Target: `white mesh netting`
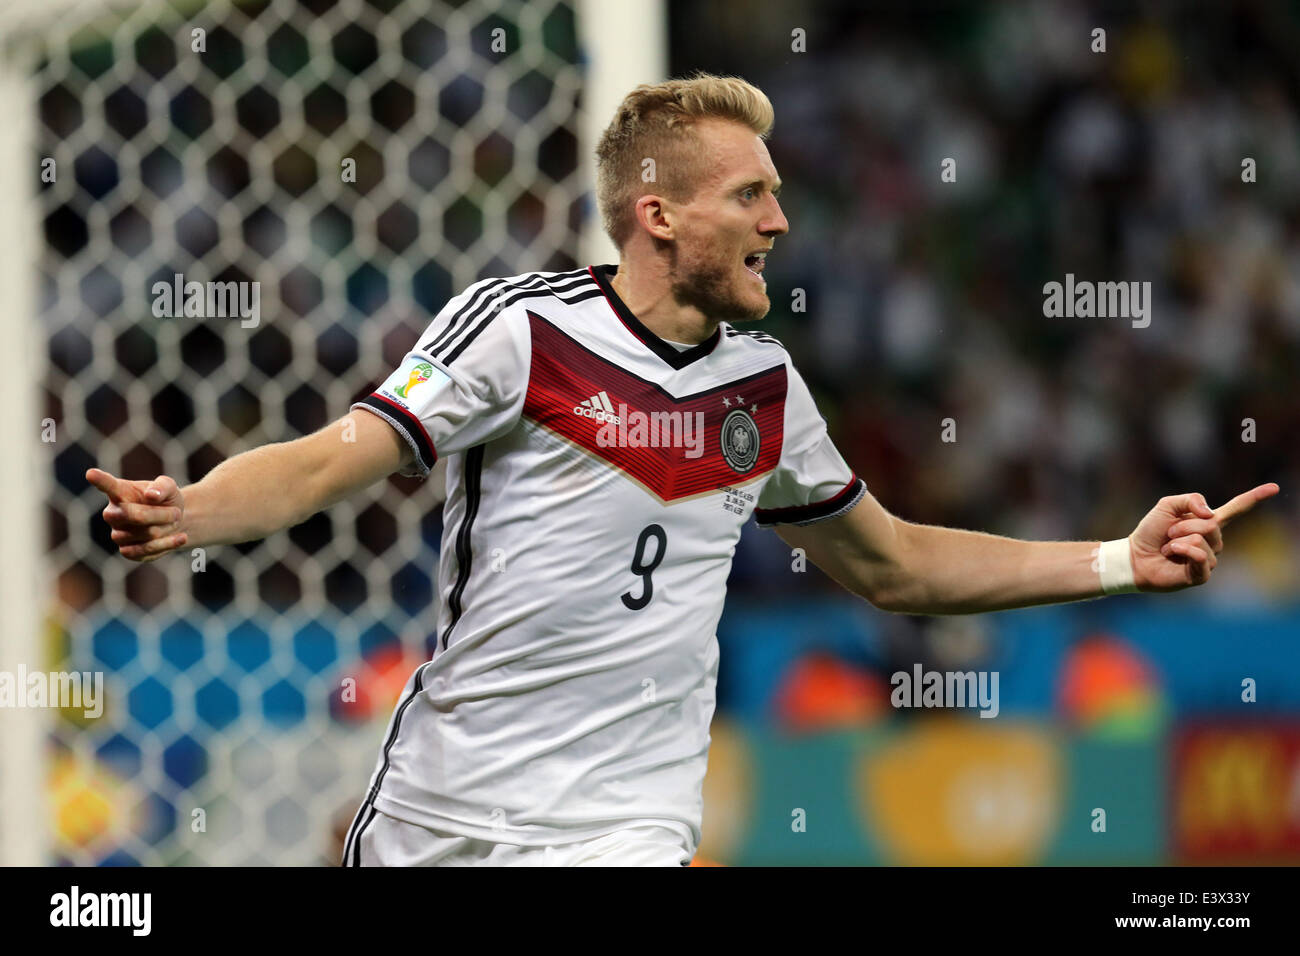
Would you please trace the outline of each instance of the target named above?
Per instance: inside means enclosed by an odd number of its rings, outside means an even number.
[[[40,101],[38,159],[54,158],[57,180],[40,184],[46,244],[41,263],[40,314],[50,344],[43,399],[58,436],[48,448],[55,482],[48,508],[50,562],[59,579],[48,666],[106,673],[107,706],[98,720],[63,712],[55,725],[52,794],[60,860],[77,863],[226,864],[337,862],[338,835],[364,792],[393,695],[424,651],[436,608],[433,579],[441,522],[429,488],[398,477],[264,542],[212,551],[202,572],[180,555],[142,566],[118,557],[100,515],[104,500],[82,477],[92,464],[124,477],[194,481],[232,453],[311,432],[335,418],[391,369],[446,298],[483,276],[573,267],[588,196],[577,154],[576,115],[581,77],[572,4],[499,0],[309,0],[224,2],[146,7],[83,24],[48,27],[20,41],[32,46]],[[180,273],[189,281],[259,281],[262,317],[255,328],[235,318],[154,318],[151,287]],[[340,703],[340,682],[349,675],[360,681],[357,704]],[[356,182],[344,182],[343,160],[355,160]],[[192,51],[193,30],[204,30],[205,52]]]

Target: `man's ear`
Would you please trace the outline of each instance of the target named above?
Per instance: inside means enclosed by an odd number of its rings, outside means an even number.
[[[661,240],[671,240],[675,238],[675,231],[670,210],[671,204],[660,196],[653,194],[648,194],[639,198],[635,207],[635,214],[639,225],[648,231],[653,238]]]

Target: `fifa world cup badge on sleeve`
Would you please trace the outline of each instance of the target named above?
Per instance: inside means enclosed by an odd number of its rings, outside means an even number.
[[[409,356],[383,383],[377,391],[386,397],[408,408],[434,394],[450,383],[451,379],[431,363],[417,356]]]

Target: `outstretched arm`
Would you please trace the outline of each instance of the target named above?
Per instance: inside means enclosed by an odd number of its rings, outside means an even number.
[[[915,614],[951,614],[974,613],[1095,598],[1103,595],[1098,563],[1101,541],[1026,541],[977,532],[914,524],[888,514],[869,493],[851,512],[839,518],[807,526],[781,526],[780,533],[789,544],[803,549],[816,565],[840,583],[884,610]],[[1126,540],[1137,590],[1163,592],[1201,584],[1208,580],[1223,547],[1222,528],[1232,519],[1280,490],[1272,482],[1237,496],[1217,510],[1211,510],[1200,493],[1163,497]]]
[[[166,474],[150,481],[123,480],[99,469],[88,469],[86,479],[109,497],[109,504],[102,512],[123,557],[146,562],[178,548],[238,543],[261,538],[295,524],[410,463],[413,452],[386,421],[365,412],[353,412],[314,433],[293,441],[261,446],[226,460],[198,482],[182,489]]]

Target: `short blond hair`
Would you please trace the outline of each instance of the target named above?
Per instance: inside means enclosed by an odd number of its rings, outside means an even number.
[[[625,97],[597,145],[597,199],[605,231],[620,250],[634,232],[636,200],[651,191],[682,203],[690,200],[709,168],[709,160],[695,129],[696,122],[705,119],[731,120],[746,125],[765,140],[774,124],[774,110],[768,98],[761,90],[741,78],[697,72],[688,78],[638,86]],[[654,159],[655,182],[643,181],[643,163],[646,158]]]

